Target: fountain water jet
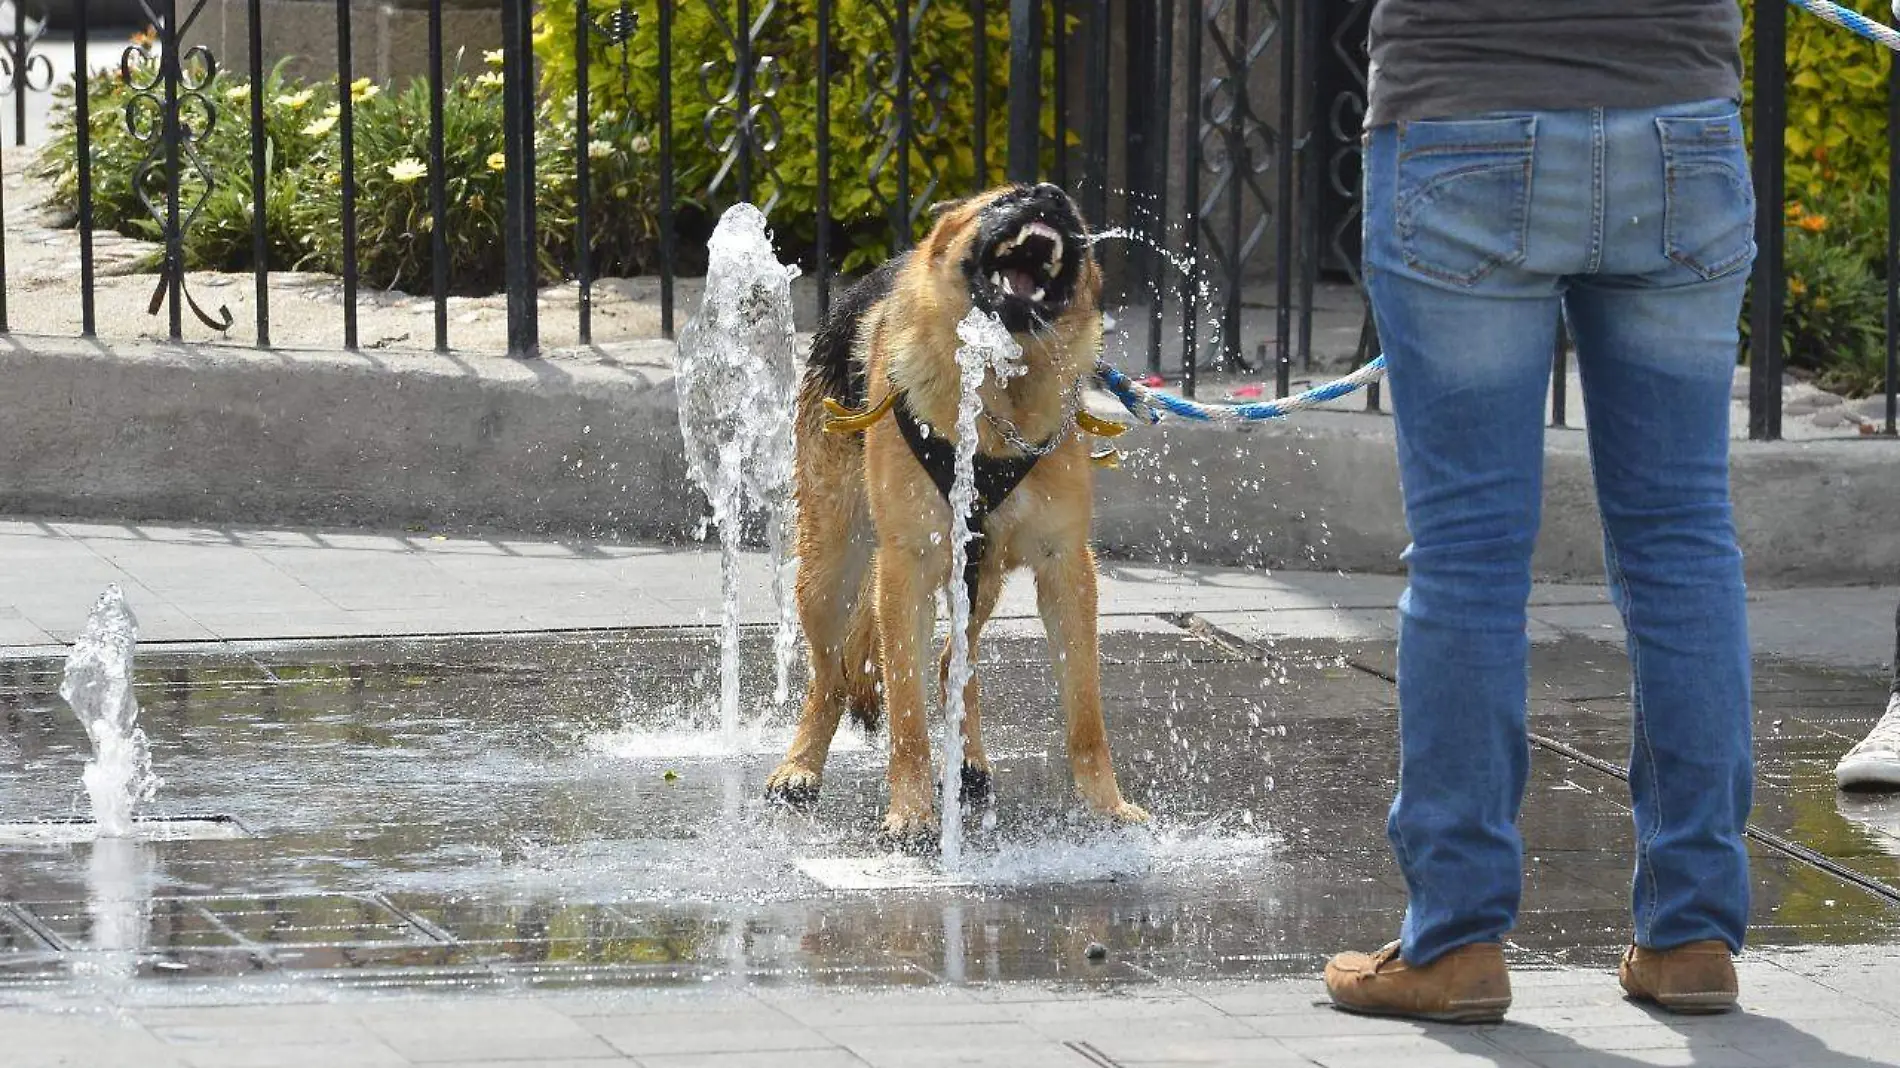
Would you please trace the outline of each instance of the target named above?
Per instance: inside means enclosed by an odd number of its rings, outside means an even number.
[[[969,592],[963,576],[968,556],[968,542],[975,536],[968,524],[975,500],[974,457],[978,441],[977,418],[984,407],[980,391],[987,377],[1001,387],[1010,378],[1026,372],[1020,348],[1005,326],[993,315],[974,308],[957,326],[960,344],[957,353],[961,390],[957,421],[953,481],[949,496],[951,512],[951,557],[947,581],[950,609],[950,656],[945,686],[945,725],[941,781],[941,853],[945,867],[953,867],[962,859],[961,776],[966,687],[973,671],[969,659],[968,629],[970,614]]]
[[[133,832],[136,807],[153,797],[161,781],[152,771],[146,735],[136,724],[139,709],[133,692],[131,676],[138,626],[119,588],[112,584],[97,601],[66,662],[60,692],[84,725],[95,754],[82,774],[99,837],[130,837]]]
[[[709,263],[701,309],[680,334],[678,368],[679,415],[690,475],[709,499],[721,543],[723,596],[720,721],[724,742],[735,752],[741,747],[739,716],[737,565],[747,507],[764,514],[778,614],[774,707],[783,706],[789,695],[789,673],[795,653],[795,616],[786,533],[792,521],[793,442],[792,425],[798,366],[789,286],[799,271],[776,260],[763,212],[742,202],[725,211],[709,242]]]

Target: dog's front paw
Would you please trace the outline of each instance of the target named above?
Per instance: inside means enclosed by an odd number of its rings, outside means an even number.
[[[989,803],[992,798],[992,780],[991,769],[986,765],[976,765],[965,762],[960,769],[960,798],[965,804],[982,805]]]
[[[895,849],[910,853],[925,853],[939,841],[938,826],[934,816],[927,806],[920,810],[894,807],[883,821],[880,833],[886,844]]]
[[[794,763],[787,762],[774,771],[767,781],[765,791],[767,801],[797,811],[806,811],[817,804],[822,782],[822,774],[810,771]]]
[[[1150,814],[1142,807],[1125,801],[1121,801],[1100,813],[1118,824],[1126,826],[1147,824],[1150,820]]]

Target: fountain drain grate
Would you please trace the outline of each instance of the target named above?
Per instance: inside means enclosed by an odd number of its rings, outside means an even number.
[[[250,832],[235,818],[224,815],[195,815],[189,816],[138,819],[134,821],[134,834],[125,840],[143,842],[157,842],[203,840],[227,840],[251,837]],[[0,823],[0,845],[58,845],[88,843],[99,839],[98,826],[92,820],[68,817],[26,822]]]

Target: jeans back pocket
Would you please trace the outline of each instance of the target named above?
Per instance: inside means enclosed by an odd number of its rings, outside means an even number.
[[[1702,117],[1660,116],[1656,118],[1664,169],[1664,254],[1709,281],[1748,267],[1756,252],[1754,229],[1756,202],[1749,174],[1739,111],[1728,114]]]
[[[1536,122],[1534,115],[1466,120],[1404,122],[1399,127],[1395,223],[1401,255],[1408,267],[1425,275],[1462,286],[1471,286],[1499,267],[1524,260],[1528,236]]]

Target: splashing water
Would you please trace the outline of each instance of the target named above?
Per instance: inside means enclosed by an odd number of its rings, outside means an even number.
[[[1199,270],[1199,258],[1170,249],[1164,241],[1131,227],[1112,227],[1090,233],[1088,241],[1092,247],[1114,239],[1140,245],[1160,257],[1180,275],[1191,281],[1195,296],[1195,307],[1202,310],[1194,320],[1200,345],[1218,352],[1224,344],[1225,323],[1205,272]],[[1167,297],[1149,284],[1149,299],[1162,301]]]
[[[130,837],[137,806],[153,797],[161,781],[152,771],[146,735],[136,724],[139,709],[133,692],[131,676],[138,625],[117,585],[110,585],[96,603],[65,664],[60,693],[83,724],[95,753],[82,775],[99,837]]]
[[[742,202],[725,211],[709,242],[709,263],[701,311],[683,330],[679,344],[678,373],[679,414],[689,473],[710,500],[721,543],[723,600],[720,718],[723,737],[733,752],[740,749],[738,647],[739,629],[737,565],[747,505],[764,515],[778,616],[774,708],[786,702],[797,634],[786,532],[792,521],[793,442],[791,425],[798,378],[790,283],[799,271],[776,260],[763,212]]]
[[[942,857],[945,867],[953,867],[961,861],[961,777],[965,689],[971,675],[968,635],[971,608],[964,573],[972,533],[969,520],[975,503],[974,458],[978,439],[976,422],[983,406],[980,390],[987,375],[1000,386],[1010,378],[1026,372],[1020,347],[995,315],[974,309],[958,324],[957,333],[962,343],[956,352],[961,388],[956,428],[953,484],[948,498],[952,514],[951,559],[947,580],[950,606],[950,657],[945,686],[945,729],[941,777]]]

